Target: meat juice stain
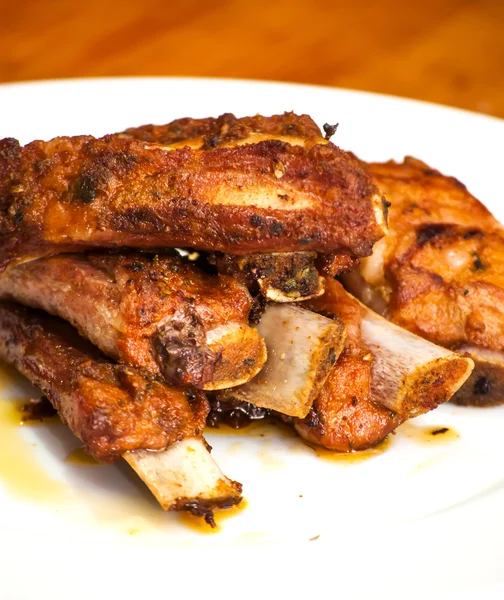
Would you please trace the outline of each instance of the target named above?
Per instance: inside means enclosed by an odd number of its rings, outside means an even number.
[[[221,532],[223,528],[222,524],[226,521],[235,517],[242,513],[248,506],[246,499],[242,499],[239,504],[227,509],[217,510],[214,513],[214,518],[216,527],[211,527],[203,518],[195,516],[188,512],[179,512],[178,517],[179,521],[186,527],[201,534],[216,534]]]
[[[392,441],[390,436],[377,445],[365,450],[346,452],[331,450],[304,441],[303,443],[315,451],[317,457],[330,462],[340,462],[350,464],[362,462],[372,458],[385,452],[390,446]]]
[[[288,425],[279,421],[270,421],[266,419],[254,421],[241,428],[236,429],[224,424],[219,424],[219,428],[207,428],[206,433],[228,436],[259,437],[266,437],[289,438],[301,448],[309,447],[314,451],[317,458],[332,462],[337,462],[351,464],[365,461],[385,452],[392,443],[392,439],[390,435],[383,441],[375,446],[366,450],[347,452],[342,452],[328,449],[306,441],[299,437],[293,429]]]
[[[238,428],[234,428],[222,423],[220,423],[218,428],[208,427],[205,430],[205,434],[214,435],[251,437],[261,437],[274,436],[278,438],[293,438],[298,439],[297,435],[292,428],[284,423],[277,421],[270,421],[267,419],[258,419],[251,422],[243,427]]]
[[[65,487],[49,476],[37,459],[34,447],[23,439],[21,432],[23,425],[21,409],[26,402],[6,399],[2,391],[16,376],[2,367],[0,374],[0,438],[3,450],[0,454],[0,482],[5,485],[7,489],[19,496],[29,500],[52,501],[65,495]]]
[[[66,458],[66,462],[74,466],[80,467],[97,466],[106,466],[106,463],[101,462],[97,460],[92,456],[88,453],[87,453],[83,447],[78,447],[69,453]]]
[[[10,492],[27,501],[47,502],[53,504],[68,500],[69,486],[52,478],[37,458],[34,445],[27,442],[22,435],[22,427],[64,426],[57,415],[38,419],[25,420],[24,406],[30,403],[29,399],[17,399],[10,397],[5,391],[22,377],[11,368],[0,364],[0,438],[3,450],[8,448],[8,452],[0,452],[0,486],[5,485]],[[143,499],[139,502],[124,499],[124,508],[114,497],[113,513],[124,512],[142,516],[157,529],[165,522],[165,513],[157,505],[153,507],[147,502],[143,508]],[[213,529],[200,518],[185,513],[180,515],[181,521],[191,529],[204,533],[212,533],[221,531],[223,521],[240,513],[247,506],[243,499],[240,505],[221,511],[215,511],[215,519],[217,527]],[[105,463],[101,463],[85,452],[84,447],[78,447],[69,453],[65,460],[69,464],[77,468],[104,466],[110,466]],[[127,529],[130,536],[143,532],[144,526]]]
[[[407,438],[411,439],[417,443],[429,445],[440,445],[452,442],[460,438],[459,434],[454,428],[441,425],[419,426],[406,422],[398,428],[398,432],[405,434]]]

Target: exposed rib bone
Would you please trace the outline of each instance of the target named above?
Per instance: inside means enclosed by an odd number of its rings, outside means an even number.
[[[371,398],[405,418],[412,418],[435,408],[440,404],[450,399],[468,378],[474,367],[472,360],[435,345],[391,323],[367,308],[361,324],[362,341],[367,345],[374,357],[372,369]]]
[[[345,348],[330,373],[306,418],[293,420],[293,425],[301,436],[307,440],[333,450],[344,451],[361,450],[377,444],[405,420],[434,408],[440,403],[449,399],[451,394],[465,381],[472,367],[472,361],[438,347],[401,329],[378,316],[345,291],[338,281],[328,278],[325,295],[306,303],[312,310],[338,318],[344,323],[347,333]]]
[[[163,452],[153,452],[142,450],[126,453],[123,457],[144,482],[165,510],[187,510],[198,516],[204,516],[208,523],[213,524],[212,511],[217,508],[227,508],[240,502],[242,485],[226,477],[208,451],[203,440],[199,438],[189,438],[174,444]]]
[[[264,338],[268,351],[268,359],[263,369],[256,377],[246,384],[230,390],[224,390],[218,394],[218,398],[245,401],[258,406],[271,409],[290,416],[304,417],[308,412],[321,387],[324,383],[330,369],[337,359],[344,345],[345,335],[343,324],[339,321],[334,321],[292,304],[268,306],[258,327],[260,335]]]

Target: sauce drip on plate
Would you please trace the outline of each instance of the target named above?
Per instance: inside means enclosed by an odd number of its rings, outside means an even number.
[[[408,422],[406,422],[398,428],[398,432],[404,434],[407,438],[411,439],[417,443],[429,445],[440,445],[452,442],[460,438],[459,433],[452,427],[441,425],[418,426]]]

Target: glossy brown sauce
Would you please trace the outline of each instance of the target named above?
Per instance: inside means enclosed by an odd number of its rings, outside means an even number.
[[[214,518],[216,527],[212,528],[203,518],[195,516],[187,512],[182,512],[178,513],[178,519],[185,527],[202,534],[214,534],[222,531],[224,522],[241,514],[248,506],[246,499],[243,499],[239,504],[227,509],[214,511]]]
[[[460,438],[459,434],[454,428],[443,425],[418,426],[409,422],[406,422],[398,428],[398,432],[417,443],[433,445],[440,445],[452,442]]]

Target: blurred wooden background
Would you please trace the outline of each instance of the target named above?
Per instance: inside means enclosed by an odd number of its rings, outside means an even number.
[[[389,93],[443,103],[504,117],[504,0],[292,0],[0,0],[0,81],[69,77],[131,75],[176,75],[256,78],[331,85]]]

